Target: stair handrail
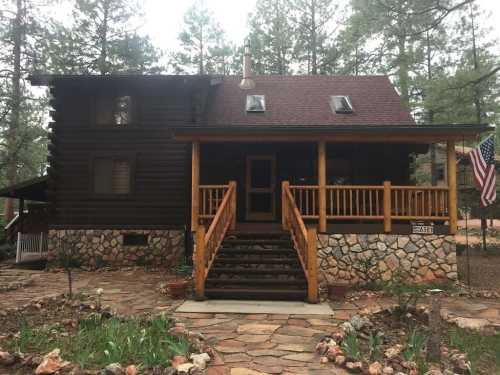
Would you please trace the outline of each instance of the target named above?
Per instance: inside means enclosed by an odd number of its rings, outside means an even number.
[[[197,299],[204,299],[205,282],[208,274],[219,249],[229,229],[234,229],[236,222],[236,207],[237,201],[236,197],[237,189],[237,185],[235,181],[230,181],[228,190],[225,192],[224,197],[207,231],[203,225],[199,225],[196,234],[195,267],[195,287]]]
[[[291,236],[294,247],[297,252],[298,256],[306,277],[308,285],[308,301],[311,303],[318,303],[317,261],[317,237],[315,228],[306,228],[305,224],[290,189],[290,185],[288,181],[283,181],[282,186],[282,220],[284,228],[289,231]]]

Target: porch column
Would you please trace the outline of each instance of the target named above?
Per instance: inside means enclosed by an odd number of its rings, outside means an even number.
[[[455,142],[450,139],[447,143],[447,166],[448,194],[448,200],[449,222],[449,228],[450,234],[456,234],[457,230],[457,194],[456,171],[456,163]]]
[[[21,233],[23,233],[24,229],[24,212],[25,202],[24,198],[20,198],[19,201],[19,208],[18,206],[19,212],[19,227],[18,231]]]
[[[192,141],[192,187],[191,210],[191,231],[195,232],[198,228],[199,222],[199,165],[200,159],[199,154],[200,150],[200,146],[198,141]]]
[[[326,232],[327,228],[326,207],[326,141],[318,141],[318,175],[319,195],[318,199],[319,209],[319,232]]]

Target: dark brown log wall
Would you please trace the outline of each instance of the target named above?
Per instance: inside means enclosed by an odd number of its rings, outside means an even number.
[[[52,104],[55,110],[51,113],[52,117],[49,152],[49,174],[50,226],[62,228],[114,228],[135,227],[182,228],[189,220],[190,190],[190,144],[172,141],[169,126],[192,122],[196,118],[193,88],[183,81],[155,86],[137,86],[116,87],[111,84],[73,85],[66,83],[56,84],[51,90],[53,97]],[[93,180],[92,161],[97,156],[114,156],[126,156],[132,163],[131,177],[132,183],[131,194],[123,196],[97,195],[93,193]],[[107,92],[117,92],[134,96],[134,122],[122,128],[96,125],[95,102],[97,96]]]

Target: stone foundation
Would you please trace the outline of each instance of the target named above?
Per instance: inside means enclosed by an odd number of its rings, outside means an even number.
[[[395,235],[375,234],[371,235],[359,234],[318,234],[318,270],[321,283],[344,282],[351,284],[362,284],[373,281],[388,281],[399,272],[417,282],[441,280],[457,280],[456,247],[454,237],[445,235]]]
[[[72,229],[70,230],[49,230],[48,239],[48,262],[55,262],[58,250],[62,243],[75,244],[81,266],[92,268],[92,269],[110,266],[116,267],[137,265],[168,266],[174,265],[179,255],[184,249],[184,232],[180,230],[105,230]],[[124,245],[124,238],[127,234],[147,236],[147,245]]]

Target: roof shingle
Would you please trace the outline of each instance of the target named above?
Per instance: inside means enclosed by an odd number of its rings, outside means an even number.
[[[242,76],[224,76],[220,84],[216,87],[207,107],[207,122],[209,126],[270,125],[414,125],[415,121],[410,114],[404,107],[399,96],[387,76],[332,76],[319,75],[315,76],[256,76],[252,78],[256,84],[256,88],[249,90],[243,90],[238,87]],[[353,114],[339,114],[332,112],[328,102],[331,95],[346,95],[350,97],[353,107]],[[246,95],[265,95],[266,109],[265,113],[246,113],[245,108]]]

